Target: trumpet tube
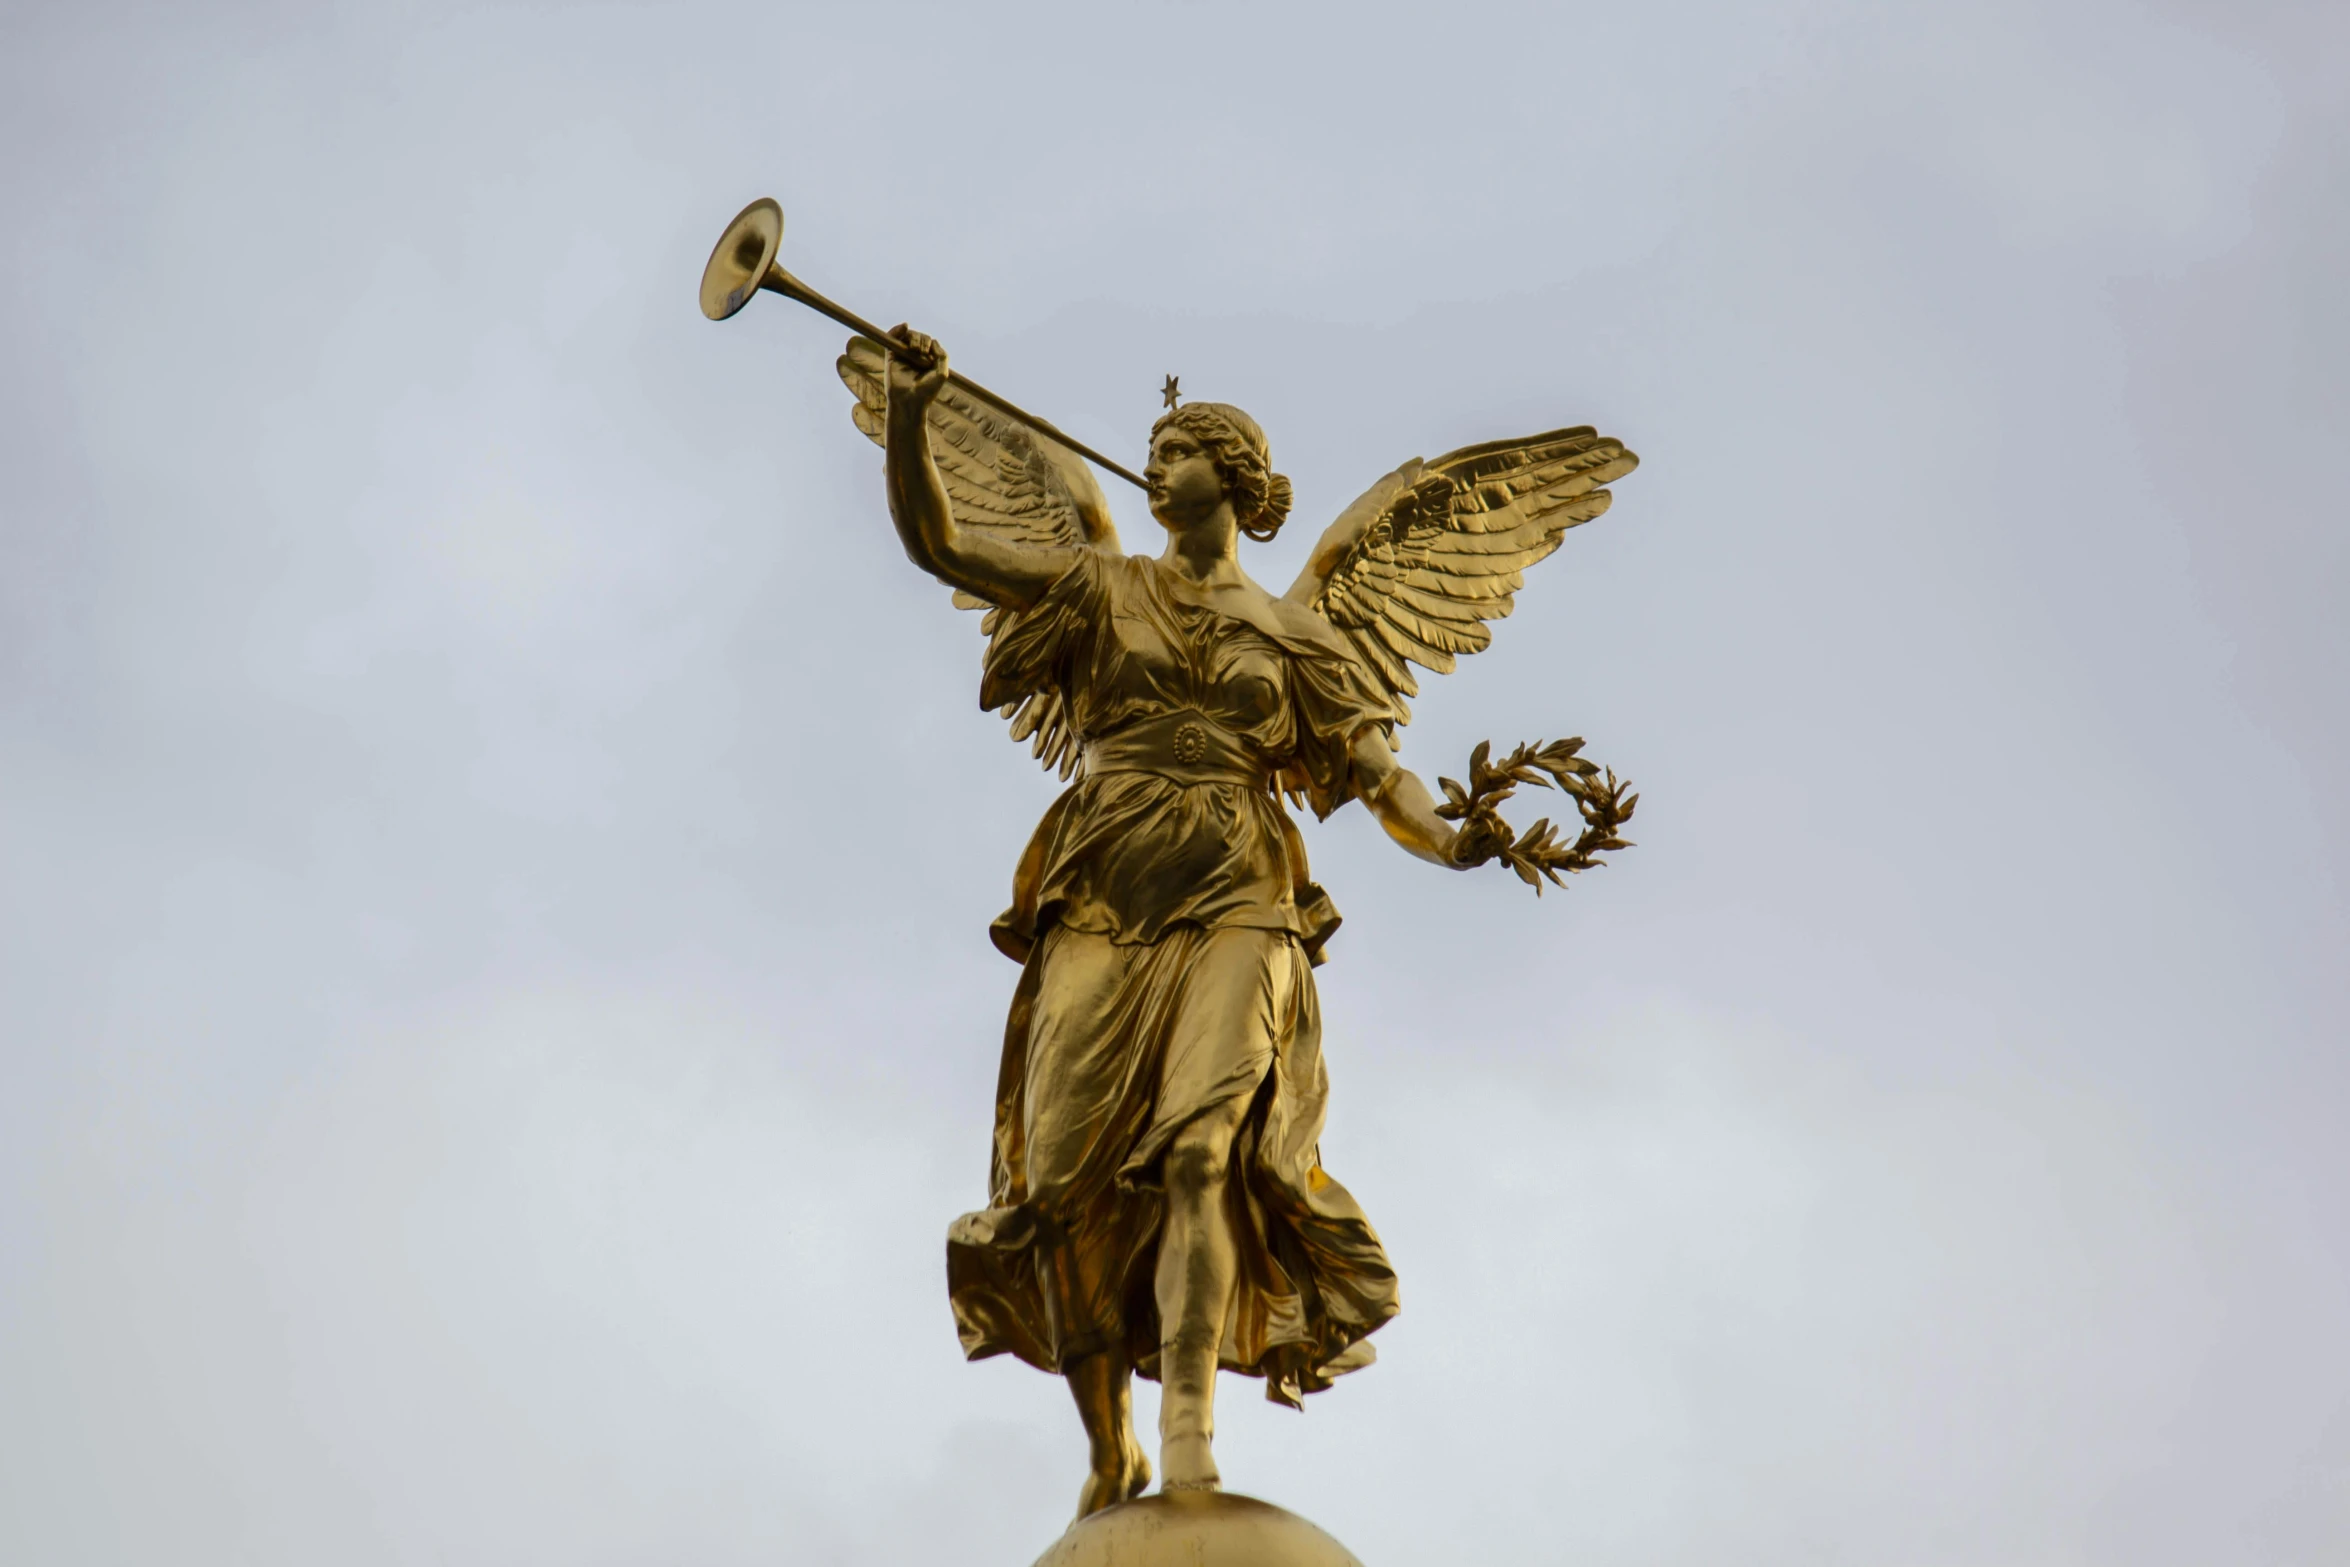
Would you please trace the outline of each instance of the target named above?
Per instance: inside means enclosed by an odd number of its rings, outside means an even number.
[[[700,300],[704,314],[715,321],[731,317],[760,289],[797,301],[883,347],[903,346],[900,340],[801,282],[775,260],[783,228],[782,210],[771,198],[762,198],[744,209],[723,233],[708,262],[702,282]],[[1103,469],[1146,491],[1149,485],[1141,476],[950,368],[947,379],[966,393],[1023,422]]]

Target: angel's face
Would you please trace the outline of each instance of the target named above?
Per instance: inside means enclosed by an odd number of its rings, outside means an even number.
[[[1225,484],[1206,450],[1197,440],[1177,426],[1168,426],[1155,437],[1144,475],[1149,485],[1149,505],[1154,516],[1168,529],[1181,531],[1213,515],[1226,498]]]

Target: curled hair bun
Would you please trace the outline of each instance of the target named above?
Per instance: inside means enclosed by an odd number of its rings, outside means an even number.
[[[1270,473],[1267,478],[1264,498],[1254,516],[1241,522],[1242,531],[1251,538],[1261,542],[1271,540],[1278,533],[1292,506],[1293,492],[1290,480],[1283,474]]]

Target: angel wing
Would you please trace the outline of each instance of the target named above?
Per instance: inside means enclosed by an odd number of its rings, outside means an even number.
[[[1492,637],[1486,622],[1510,615],[1526,568],[1553,553],[1567,529],[1605,513],[1613,498],[1604,485],[1633,471],[1639,459],[1619,442],[1583,426],[1459,449],[1431,462],[1367,518],[1352,509],[1325,536],[1286,598],[1307,603],[1341,633],[1393,697],[1396,720],[1409,722],[1408,698],[1419,695],[1412,663],[1439,674],[1452,672],[1458,656],[1484,649]]]
[[[932,403],[928,415],[934,457],[958,523],[1022,545],[1092,547],[1115,555],[1120,545],[1105,500],[1089,466],[1055,439],[977,400],[950,383]],[[1026,740],[1046,769],[1068,779],[1078,761],[1078,744],[1058,694],[1044,692],[1003,707],[1014,741]],[[877,445],[886,445],[886,349],[869,338],[852,337],[836,368],[857,401],[851,413],[856,426]],[[991,641],[1005,620],[1003,610],[958,589],[952,599],[958,608],[984,610],[981,628]]]

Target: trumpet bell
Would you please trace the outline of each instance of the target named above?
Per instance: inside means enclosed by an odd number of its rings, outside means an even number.
[[[727,227],[710,256],[700,286],[700,306],[707,318],[722,321],[737,312],[758,290],[775,259],[785,223],[780,207],[772,198],[761,198],[743,209]]]

